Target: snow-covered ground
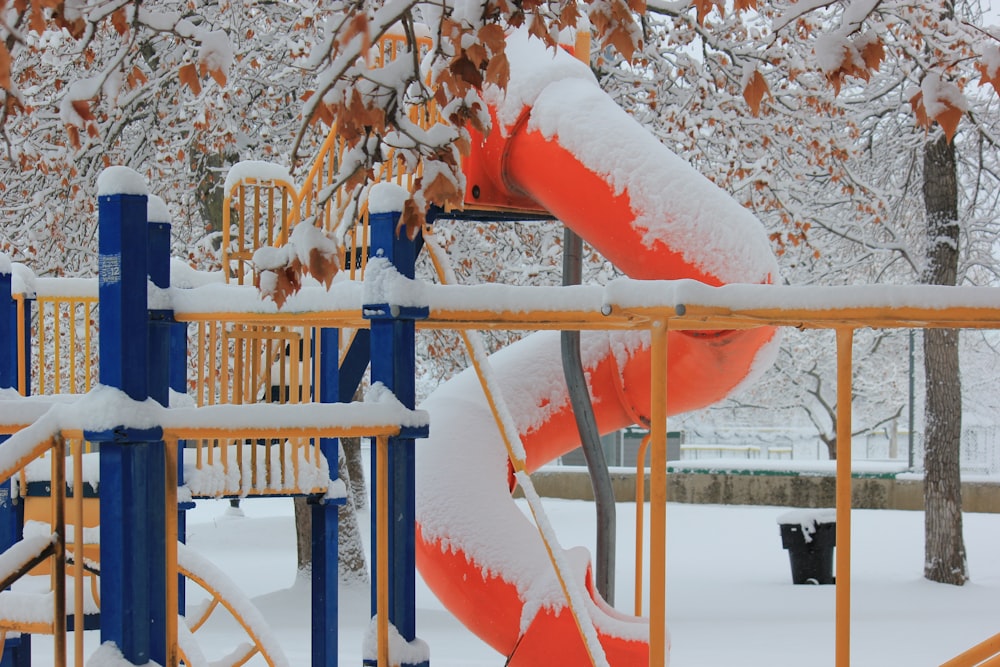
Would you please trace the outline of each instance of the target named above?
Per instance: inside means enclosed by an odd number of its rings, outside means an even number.
[[[787,508],[671,504],[668,509],[668,618],[673,642],[672,665],[701,667],[833,665],[834,591],[833,586],[793,586],[786,552],[782,550],[776,518]],[[1000,515],[966,514],[965,527],[972,582],[961,589],[922,580],[923,515],[919,512],[854,511],[852,666],[936,665],[1000,630]],[[308,584],[296,577],[294,529],[290,499],[253,499],[242,503],[242,517],[231,512],[227,501],[201,501],[189,514],[189,544],[237,581],[261,609],[294,667],[308,665]],[[453,620],[421,583],[418,589],[418,635],[431,645],[431,664],[437,667],[500,667],[504,660]],[[362,635],[368,623],[368,592],[356,589],[341,591],[341,665],[360,665]],[[581,501],[548,500],[545,506],[564,546],[593,544],[593,504]],[[634,504],[623,503],[618,506],[617,607],[631,611],[633,603]],[[197,634],[209,658],[219,658],[243,641],[230,622],[213,621]],[[39,637],[34,665],[51,665],[51,647]],[[201,592],[191,589],[191,601],[196,603]]]

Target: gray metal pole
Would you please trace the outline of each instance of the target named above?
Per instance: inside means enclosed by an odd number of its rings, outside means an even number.
[[[614,604],[616,513],[614,493],[595,418],[580,355],[580,331],[562,331],[561,336],[561,352],[563,369],[594,493],[597,519],[597,531],[595,562],[595,584],[598,591],[609,604]],[[582,277],[582,239],[569,229],[564,229],[563,285],[580,284]]]
[[[914,408],[915,400],[915,330],[911,328],[909,331],[909,375],[908,398],[909,402],[908,421],[908,470],[914,470],[914,447],[915,439],[914,435],[915,419],[915,412]]]

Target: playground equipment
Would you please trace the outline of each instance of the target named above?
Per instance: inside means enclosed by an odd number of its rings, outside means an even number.
[[[202,664],[202,655],[177,614],[184,606],[174,582],[183,573],[215,589],[211,597],[234,612],[268,665],[281,665],[280,649],[262,640],[252,610],[217,586],[219,574],[175,543],[184,533],[184,496],[307,495],[314,498],[313,665],[336,664],[336,505],[339,487],[330,477],[337,436],[374,436],[373,546],[376,556],[372,611],[377,623],[377,651],[365,661],[380,666],[429,664],[415,639],[414,564],[457,616],[517,665],[665,665],[665,531],[667,414],[717,399],[750,374],[777,326],[825,327],[837,330],[840,455],[837,480],[837,666],[850,661],[850,429],[851,334],[856,326],[1000,328],[1000,306],[992,291],[863,289],[794,290],[761,284],[718,286],[728,282],[770,283],[775,267],[746,212],[683,166],[601,97],[585,68],[558,54],[551,68],[511,69],[512,86],[533,76],[524,105],[496,107],[496,117],[508,130],[502,140],[493,134],[468,163],[470,208],[543,209],[562,217],[610,258],[629,261],[641,279],[574,289],[491,286],[435,288],[412,281],[417,245],[394,234],[399,211],[374,210],[348,242],[347,278],[328,291],[309,287],[279,311],[241,282],[248,253],[266,241],[281,243],[297,221],[313,218],[329,229],[339,225],[318,202],[339,149],[334,133],[301,190],[272,168],[245,164],[227,186],[241,203],[225,247],[229,282],[177,290],[168,281],[164,223],[148,224],[146,188],[127,172],[112,172],[101,187],[101,273],[97,285],[80,283],[50,299],[38,281],[32,342],[31,290],[0,302],[0,319],[13,323],[0,333],[0,383],[28,395],[34,386],[53,392],[91,390],[85,396],[18,398],[0,401],[0,422],[12,437],[0,446],[1,589],[46,561],[53,586],[17,617],[5,603],[16,591],[0,593],[0,629],[21,635],[8,641],[3,661],[17,667],[30,661],[26,633],[54,633],[57,665],[72,664],[66,644],[67,626],[74,627],[73,662],[83,665],[83,629],[96,610],[83,592],[87,573],[99,586],[101,635],[131,663]],[[557,545],[512,511],[507,470],[537,508],[528,473],[573,444],[564,386],[537,386],[541,367],[558,357],[548,332],[486,359],[469,337],[478,374],[464,373],[427,400],[427,414],[413,409],[413,335],[416,327],[468,328],[585,329],[584,351],[598,423],[606,429],[641,421],[650,424],[650,618],[634,618],[609,608],[587,587],[585,560]],[[35,474],[48,478],[50,524],[43,534],[24,535],[18,500]],[[585,117],[562,123],[567,106],[598,115],[601,130],[615,128],[615,147],[644,159],[608,170],[599,163],[618,153],[590,146],[596,127]],[[99,563],[88,555],[85,482],[92,467],[98,467],[101,493]],[[369,359],[378,401],[345,404]],[[700,201],[696,211],[644,176],[667,167],[677,191]],[[996,637],[947,664],[958,667],[996,658]],[[100,388],[92,389],[92,314],[97,302]],[[413,649],[402,662],[390,649],[390,624]],[[268,398],[271,386],[289,387],[284,405],[240,405]],[[383,189],[409,185],[389,158]],[[528,40],[514,36],[511,51],[543,63]],[[192,396],[197,407],[169,407],[169,389]],[[67,604],[67,569],[74,593]]]

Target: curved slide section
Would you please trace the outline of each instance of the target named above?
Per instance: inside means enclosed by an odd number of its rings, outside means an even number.
[[[505,96],[492,100],[497,124],[482,152],[492,160],[485,166],[495,188],[533,200],[567,224],[631,277],[645,279],[694,279],[709,284],[770,282],[778,272],[763,229],[752,215],[654,139],[600,90],[588,68],[571,56],[546,50],[540,43],[518,32],[509,39],[510,83]],[[417,445],[417,564],[425,581],[455,616],[515,665],[590,665],[590,661],[537,530],[510,498],[506,450],[476,375],[469,369],[437,389],[422,406],[431,413],[431,437]],[[577,446],[579,441],[561,365],[558,332],[539,332],[491,356],[491,366],[524,443],[529,472]],[[771,360],[775,331],[760,329],[695,335],[671,332],[668,350],[668,405],[671,415],[702,407],[720,400]],[[631,332],[583,332],[580,347],[599,429],[603,434],[648,419],[650,412],[650,360],[648,335]],[[571,567],[590,592],[588,612],[611,666],[639,665],[648,663],[648,621],[618,612],[601,600],[591,586],[588,552],[577,547],[566,554]]]

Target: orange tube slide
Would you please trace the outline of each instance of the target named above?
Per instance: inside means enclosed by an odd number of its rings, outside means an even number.
[[[506,196],[533,201],[567,224],[630,277],[645,279],[694,279],[714,286],[728,282],[768,282],[776,272],[763,230],[744,209],[677,159],[607,99],[586,72],[540,86],[514,110],[509,99],[498,103],[496,128],[479,153],[486,160],[477,167],[491,182],[482,184]],[[417,445],[417,564],[426,583],[457,618],[516,666],[590,665],[587,651],[559,589],[537,531],[510,498],[505,448],[476,377],[469,369],[436,390],[422,406],[431,413],[431,437]],[[579,445],[579,438],[562,373],[557,332],[541,332],[493,355],[490,364],[521,434],[530,472]],[[669,334],[668,401],[670,415],[695,409],[721,400],[765,362],[773,329],[696,334]],[[648,334],[629,332],[583,332],[582,355],[599,431],[605,433],[650,419],[650,359]],[[589,574],[589,555],[579,548],[567,554],[591,595],[583,620],[593,622],[610,666],[648,665],[648,621],[612,610],[594,591]],[[681,182],[642,183],[651,175],[619,167],[605,168],[579,147],[581,141],[625,128],[613,141],[643,155],[643,164],[667,162]],[[569,108],[582,110],[561,127],[549,121]],[[573,67],[542,50],[560,71]],[[731,257],[710,256],[731,241]],[[525,59],[538,70],[538,55]],[[515,85],[518,69],[515,61],[510,80]],[[706,200],[692,207],[689,198]],[[511,47],[531,50],[519,42]]]

